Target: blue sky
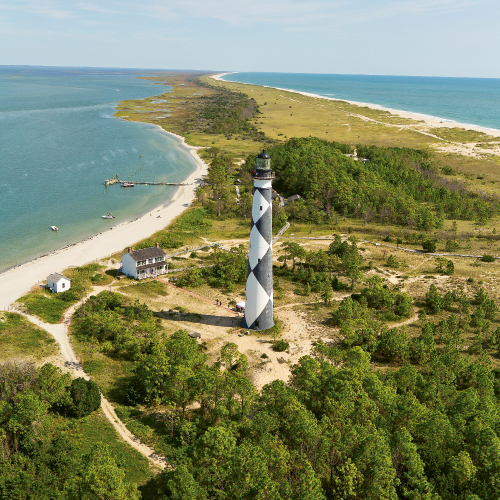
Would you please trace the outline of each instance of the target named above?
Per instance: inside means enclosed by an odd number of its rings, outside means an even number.
[[[500,78],[499,50],[500,44],[500,0],[123,0],[76,1],[70,0],[0,0],[0,64],[181,69],[240,71],[455,76]]]

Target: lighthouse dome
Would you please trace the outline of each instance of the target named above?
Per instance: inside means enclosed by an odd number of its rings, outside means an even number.
[[[263,150],[256,158],[256,166],[257,170],[263,170],[267,171],[271,169],[271,159],[269,155]]]

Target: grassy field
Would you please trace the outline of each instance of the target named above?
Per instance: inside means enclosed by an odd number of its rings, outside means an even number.
[[[71,280],[71,287],[68,291],[61,293],[51,293],[48,289],[43,286],[35,285],[29,293],[16,301],[24,308],[26,312],[39,318],[45,322],[55,324],[60,322],[65,311],[84,296],[87,291],[91,289],[92,285],[98,285],[105,286],[112,282],[112,277],[103,272],[105,267],[96,263],[92,263],[85,266],[66,269],[62,274]]]
[[[56,342],[50,334],[34,325],[21,315],[15,313],[5,312],[0,312],[0,360],[12,358],[32,360],[38,363],[45,359],[50,358],[57,355],[59,353]]]

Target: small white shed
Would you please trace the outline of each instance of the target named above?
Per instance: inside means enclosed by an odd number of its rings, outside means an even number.
[[[71,280],[62,275],[58,273],[54,273],[47,277],[47,285],[49,289],[53,292],[58,293],[66,291],[70,289],[71,284]]]

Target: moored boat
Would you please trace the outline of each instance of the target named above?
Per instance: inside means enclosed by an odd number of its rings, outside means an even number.
[[[50,226],[51,230],[56,231],[58,231],[58,227],[53,225],[54,226]]]
[[[122,182],[121,187],[133,187],[136,185],[132,182],[124,181],[126,182]]]
[[[112,219],[116,218],[110,213],[105,214],[107,215],[102,215],[101,218],[106,219]]]

